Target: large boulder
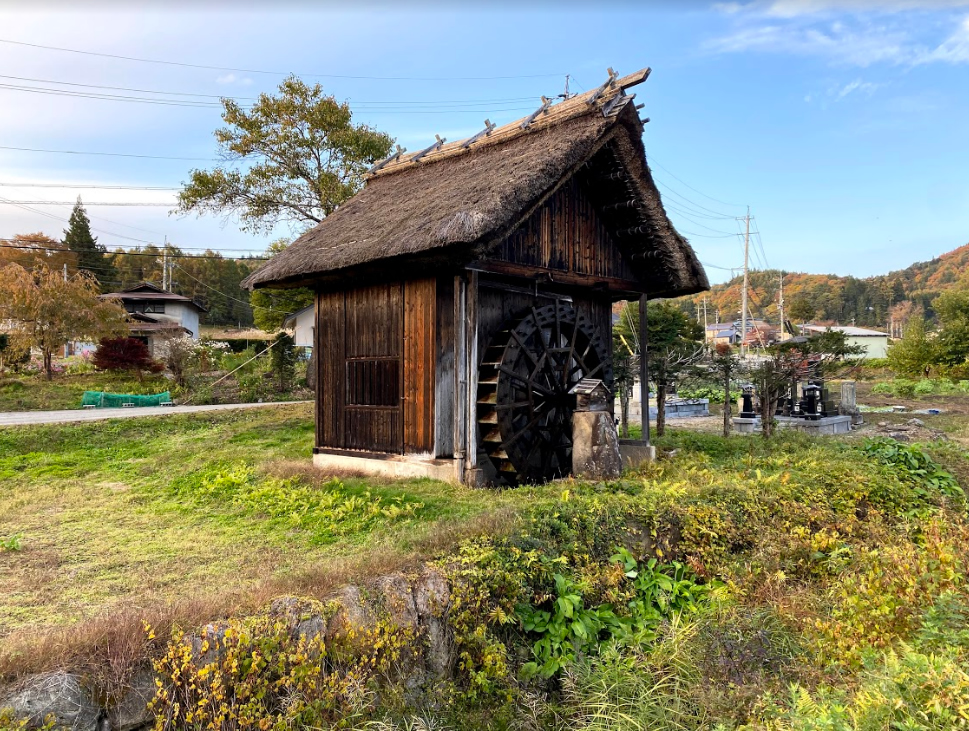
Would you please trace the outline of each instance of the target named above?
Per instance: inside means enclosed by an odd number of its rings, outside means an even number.
[[[41,726],[49,716],[53,716],[57,726],[68,728],[74,731],[101,731],[102,711],[82,685],[79,676],[67,672],[59,671],[51,673],[29,677],[14,694],[0,701],[0,708],[11,708],[15,717],[28,720],[31,725]]]

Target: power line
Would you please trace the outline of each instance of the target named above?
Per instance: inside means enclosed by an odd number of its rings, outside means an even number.
[[[0,187],[31,188],[56,188],[79,189],[122,190],[157,191],[177,191],[182,189],[177,187],[110,185],[62,183],[30,183],[0,182]]]
[[[676,180],[678,181],[686,187],[704,197],[721,204],[733,207],[743,207],[743,205],[726,202],[708,195],[686,183],[661,164],[654,156],[650,155],[650,159],[659,167]]]
[[[115,59],[135,62],[167,65],[192,68],[278,76],[287,76],[295,73],[291,71],[275,71],[217,66],[129,56],[51,46],[6,39],[0,39],[1,43],[61,52]],[[414,81],[472,81],[561,77],[562,73],[497,76],[410,77],[402,76],[380,76],[301,73],[296,76],[310,77],[373,80]]]
[[[699,210],[694,212],[701,216],[701,212],[712,214],[716,217],[725,219],[730,218],[735,218],[735,216],[713,209],[698,203],[678,192],[668,184],[654,177],[655,182],[661,187],[665,189],[668,193],[675,196],[685,202],[678,205],[685,205]]]
[[[123,157],[145,159],[153,159],[183,161],[219,162],[216,158],[164,156],[124,153],[103,152],[91,151],[59,150],[6,146],[0,145],[0,149],[18,151],[59,154]]]
[[[133,202],[83,201],[84,207],[91,206],[132,207],[173,207],[177,204],[174,202]],[[8,204],[17,205],[39,205],[62,206],[71,206],[75,205],[76,201],[60,201],[38,200],[15,201],[7,199],[3,201]]]
[[[677,229],[679,233],[684,234],[695,237],[702,238],[715,239],[732,238],[737,236],[739,234],[711,235],[707,234],[703,234],[692,232],[681,229]]]
[[[182,99],[164,99],[102,93],[75,91],[71,90],[8,84],[0,83],[0,90],[13,91],[36,94],[132,103],[143,103],[164,106],[206,109],[222,109],[223,103]],[[355,105],[359,112],[383,112],[397,114],[405,114],[480,113],[486,110],[492,112],[514,112],[532,110],[532,106],[497,106],[485,102],[479,103],[471,103],[423,109]]]
[[[173,266],[181,271],[189,277],[198,283],[218,294],[229,299],[248,306],[254,309],[263,309],[268,311],[272,311],[273,307],[267,307],[256,305],[254,305],[250,302],[245,301],[232,296],[225,293],[200,280],[177,264],[173,264]]]
[[[213,256],[194,254],[175,253],[168,251],[167,256],[171,258],[198,259],[212,259],[216,254],[224,260],[239,261],[255,260],[260,261],[266,261],[270,257],[260,256],[227,256],[220,251],[205,249],[204,251],[210,251]],[[42,251],[58,253],[71,253],[71,249],[22,244],[25,239],[0,238],[0,248],[6,248],[30,251]],[[107,251],[103,252],[105,256],[137,256],[158,258],[167,253],[164,249],[159,249],[157,253],[123,250]],[[177,247],[181,250],[189,247]],[[197,248],[192,250],[202,251]]]

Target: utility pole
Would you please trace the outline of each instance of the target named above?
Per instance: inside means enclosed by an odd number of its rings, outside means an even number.
[[[780,328],[780,333],[779,338],[782,342],[785,338],[786,328],[784,314],[783,280],[785,275],[781,274],[780,279],[779,304]]]
[[[704,325],[705,331],[708,326],[707,303],[707,298],[708,297],[704,296],[703,301],[703,311]]]
[[[64,282],[68,282],[68,274],[67,265],[68,264],[64,263],[63,268],[63,278]]]
[[[745,341],[747,332],[748,312],[748,269],[749,247],[749,230],[750,218],[748,206],[745,218],[746,230],[745,229],[744,252],[743,283],[741,317],[742,321],[741,328],[741,342],[740,351],[742,359],[746,354],[746,348]]]
[[[168,266],[167,253],[167,249],[163,251],[163,260],[162,283],[162,289],[166,291],[168,290],[167,284]]]

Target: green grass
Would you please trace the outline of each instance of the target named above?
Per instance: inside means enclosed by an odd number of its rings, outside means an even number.
[[[490,491],[474,491],[426,479],[394,481],[318,475],[309,465],[314,428],[309,404],[262,409],[5,429],[0,430],[0,540],[18,534],[21,551],[0,553],[0,637],[15,630],[74,622],[118,605],[174,601],[198,594],[245,593],[264,583],[306,573],[340,560],[357,560],[372,550],[404,555],[436,532],[511,505],[515,501],[534,502],[556,493],[553,487],[516,491],[512,497]]]
[[[15,376],[0,376],[0,412],[19,411],[80,409],[84,390],[145,395],[171,390],[173,384],[162,376],[146,376],[140,383],[135,375],[120,373],[89,373],[73,375],[56,374],[51,382],[47,382],[43,375]]]

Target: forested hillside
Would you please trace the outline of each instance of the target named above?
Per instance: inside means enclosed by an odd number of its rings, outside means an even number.
[[[896,308],[909,311],[913,305],[922,307],[928,316],[932,318],[931,302],[939,294],[963,282],[969,286],[969,243],[930,261],[916,263],[902,270],[868,278],[822,274],[785,273],[783,284],[787,319],[797,321],[807,320],[834,321],[844,324],[886,328],[895,314],[897,319],[906,319]],[[719,310],[722,322],[738,318],[741,298],[742,278],[738,276],[726,283],[714,286],[710,292],[682,299],[681,304],[695,314],[697,305],[706,297],[708,318],[713,323]],[[750,272],[750,311],[752,316],[777,321],[781,272],[776,270]]]

